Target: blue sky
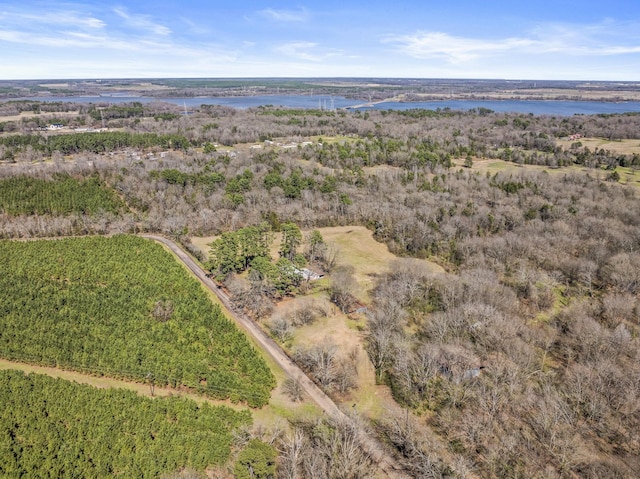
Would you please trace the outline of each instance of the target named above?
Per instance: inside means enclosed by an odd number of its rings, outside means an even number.
[[[637,0],[508,2],[488,0],[460,1],[355,1],[289,2],[161,0],[119,1],[0,1],[0,79],[173,77],[391,77],[544,79],[640,81],[640,4]]]

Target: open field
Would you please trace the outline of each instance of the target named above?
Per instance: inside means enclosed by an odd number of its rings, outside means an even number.
[[[573,144],[580,143],[582,148],[586,147],[591,150],[602,149],[610,151],[617,154],[625,154],[629,155],[636,154],[640,154],[640,139],[632,139],[614,140],[614,141],[602,138],[581,138],[574,140],[557,140],[556,144],[568,150]]]
[[[209,236],[205,237],[190,237],[191,242],[204,256],[204,257],[208,259],[209,255],[210,248],[210,244],[218,238],[218,236]]]
[[[622,91],[613,91],[593,90],[577,88],[560,89],[560,88],[534,88],[530,89],[496,89],[492,91],[471,91],[467,92],[457,91],[453,91],[447,94],[441,92],[437,93],[422,93],[412,94],[412,96],[421,100],[460,99],[512,100],[571,100],[594,101],[636,101],[640,100],[640,92],[632,90]]]
[[[0,115],[0,121],[19,121],[24,119],[35,118],[46,119],[48,118],[75,117],[79,115],[79,111],[55,112],[44,112],[38,113],[31,111],[24,111],[17,115]]]
[[[468,170],[491,175],[503,172],[512,172],[514,173],[526,171],[539,172],[545,172],[552,175],[561,175],[571,173],[580,173],[604,180],[613,171],[609,170],[588,168],[578,165],[567,166],[555,168],[551,168],[543,165],[521,165],[511,162],[493,159],[473,158],[473,166]],[[614,170],[620,175],[619,183],[640,186],[640,170],[628,167],[618,167]],[[452,164],[457,167],[463,168],[464,159],[453,159]]]
[[[377,275],[388,270],[390,262],[397,257],[389,251],[385,244],[377,242],[373,237],[373,232],[362,226],[341,226],[335,227],[318,228],[327,244],[333,244],[338,248],[337,262],[341,265],[349,265],[354,267],[354,275],[359,287],[357,294],[358,299],[368,303],[368,292],[372,286]],[[443,268],[435,263],[426,261],[433,270],[434,273],[443,272]]]

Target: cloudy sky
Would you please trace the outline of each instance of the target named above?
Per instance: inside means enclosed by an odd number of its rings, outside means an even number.
[[[353,77],[490,78],[640,81],[640,2],[636,0],[561,1],[427,0],[361,1],[335,0],[288,2],[226,1],[206,0],[37,1],[0,0],[0,79],[172,77]]]

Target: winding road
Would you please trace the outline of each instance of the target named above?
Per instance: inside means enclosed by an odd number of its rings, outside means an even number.
[[[228,295],[222,290],[208,277],[206,273],[191,257],[174,242],[166,237],[150,234],[141,234],[140,236],[161,243],[170,249],[201,282],[205,287],[212,291],[229,311],[233,320],[247,332],[266,353],[270,355],[289,377],[299,382],[306,393],[327,415],[335,419],[353,424],[354,420],[341,411],[332,399],[321,390],[286,354],[275,341],[271,338],[254,322],[235,308]],[[381,470],[390,478],[403,478],[408,477],[396,467],[395,462],[388,454],[378,440],[361,432],[360,441],[377,462]],[[361,427],[355,429],[361,431]]]

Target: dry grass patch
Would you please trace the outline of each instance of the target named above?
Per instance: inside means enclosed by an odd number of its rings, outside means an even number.
[[[192,244],[203,254],[204,258],[208,260],[209,258],[210,244],[218,238],[218,236],[208,236],[206,237],[191,237],[190,239]]]
[[[338,355],[347,356],[354,351],[357,372],[356,387],[345,394],[331,393],[337,403],[345,408],[355,407],[357,411],[371,418],[378,418],[395,404],[388,387],[375,384],[375,371],[363,346],[363,330],[365,323],[365,319],[363,315],[351,318],[343,314],[325,298],[315,298],[329,313],[326,317],[321,318],[311,324],[296,328],[292,340],[287,342],[287,349],[290,355],[298,348],[306,348],[325,343],[335,344],[338,348]],[[285,316],[305,302],[307,298],[299,297],[280,302],[275,308],[274,317],[278,315]],[[357,327],[353,327],[354,322]]]
[[[354,267],[354,276],[359,286],[356,297],[365,303],[370,300],[368,293],[372,287],[377,276],[388,271],[391,261],[397,258],[391,253],[386,245],[375,240],[371,231],[362,226],[341,226],[339,227],[328,227],[319,229],[325,241],[330,244],[334,244],[338,249],[337,261],[338,265],[350,266]],[[443,268],[434,263],[426,261],[435,272],[444,272]]]
[[[580,149],[587,147],[591,150],[602,149],[610,151],[617,154],[624,154],[631,155],[635,153],[640,155],[640,139],[630,139],[616,140],[614,141],[602,138],[582,138],[575,140],[560,140],[556,141],[557,145],[562,146],[565,150],[569,150],[574,143],[582,143]]]
[[[65,117],[73,117],[79,115],[79,111],[55,112],[50,112],[36,113],[32,111],[24,111],[17,115],[10,115],[4,116],[0,115],[0,120],[5,121],[18,121],[22,120],[26,118],[30,118],[51,119]]]
[[[603,180],[612,172],[610,170],[587,168],[579,165],[575,165],[553,168],[543,165],[522,165],[515,163],[500,160],[490,159],[474,159],[472,168],[463,168],[464,159],[455,159],[451,161],[456,168],[462,168],[474,173],[487,174],[492,175],[498,173],[515,173],[524,171],[545,172],[554,175],[572,173],[584,173]],[[626,167],[617,167],[616,170],[621,176],[620,183],[627,184],[636,184],[640,183],[640,170],[636,170]]]

